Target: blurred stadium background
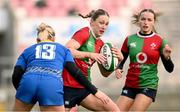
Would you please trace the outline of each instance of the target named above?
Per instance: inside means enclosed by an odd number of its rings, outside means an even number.
[[[34,43],[35,43],[36,33],[36,28],[42,21],[50,25],[54,28],[56,32],[57,42],[64,44],[69,40],[74,32],[78,29],[84,26],[87,26],[89,21],[88,19],[85,20],[81,18],[76,16],[76,13],[79,12],[83,14],[87,14],[89,12],[94,9],[102,8],[108,11],[111,17],[109,27],[107,31],[102,38],[105,41],[111,42],[120,48],[125,37],[130,34],[135,33],[138,29],[133,25],[131,23],[131,18],[132,14],[137,12],[143,8],[153,8],[157,12],[162,12],[163,16],[159,17],[158,22],[156,28],[160,35],[167,38],[171,45],[173,49],[172,58],[175,64],[175,69],[173,73],[169,74],[165,71],[162,65],[162,62],[159,63],[159,76],[160,78],[158,92],[156,102],[151,105],[148,110],[151,111],[180,111],[180,76],[178,71],[180,68],[180,53],[177,48],[180,48],[180,40],[179,42],[180,34],[180,21],[180,0],[0,0],[0,111],[11,111],[13,106],[15,91],[12,85],[11,80],[12,70],[18,55],[21,53],[24,48]],[[116,100],[121,91],[122,86],[124,82],[126,71],[128,64],[126,63],[124,70],[125,72],[123,78],[119,80],[116,79],[114,74],[107,78],[101,76],[97,69],[97,65],[94,65],[92,69],[92,75],[93,83],[103,91],[109,95],[114,101]],[[88,111],[81,107],[80,106],[79,110]],[[38,110],[36,105],[33,110]]]

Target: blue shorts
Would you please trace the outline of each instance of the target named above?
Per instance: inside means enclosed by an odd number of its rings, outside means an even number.
[[[23,102],[30,104],[34,104],[37,102],[38,102],[40,106],[60,106],[64,105],[64,101],[63,94],[64,96],[63,88],[63,84],[62,77],[57,75],[34,73],[25,73],[22,78],[19,86],[17,90],[16,97],[18,99],[22,101]]]

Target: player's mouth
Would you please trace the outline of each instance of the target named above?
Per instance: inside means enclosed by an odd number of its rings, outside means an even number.
[[[143,29],[148,29],[148,26],[143,26]]]
[[[102,34],[106,31],[103,30],[98,31],[101,33],[99,34]]]

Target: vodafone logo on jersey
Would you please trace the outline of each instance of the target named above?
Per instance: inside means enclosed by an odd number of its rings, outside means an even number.
[[[145,53],[141,52],[136,55],[137,61],[137,62],[142,64],[146,62],[147,60],[147,55]]]

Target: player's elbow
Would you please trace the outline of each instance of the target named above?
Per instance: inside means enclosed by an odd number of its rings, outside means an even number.
[[[174,69],[174,67],[169,69],[168,68],[167,72],[172,73]]]
[[[171,67],[167,68],[166,69],[167,72],[172,73],[174,69],[174,65],[171,65]]]

